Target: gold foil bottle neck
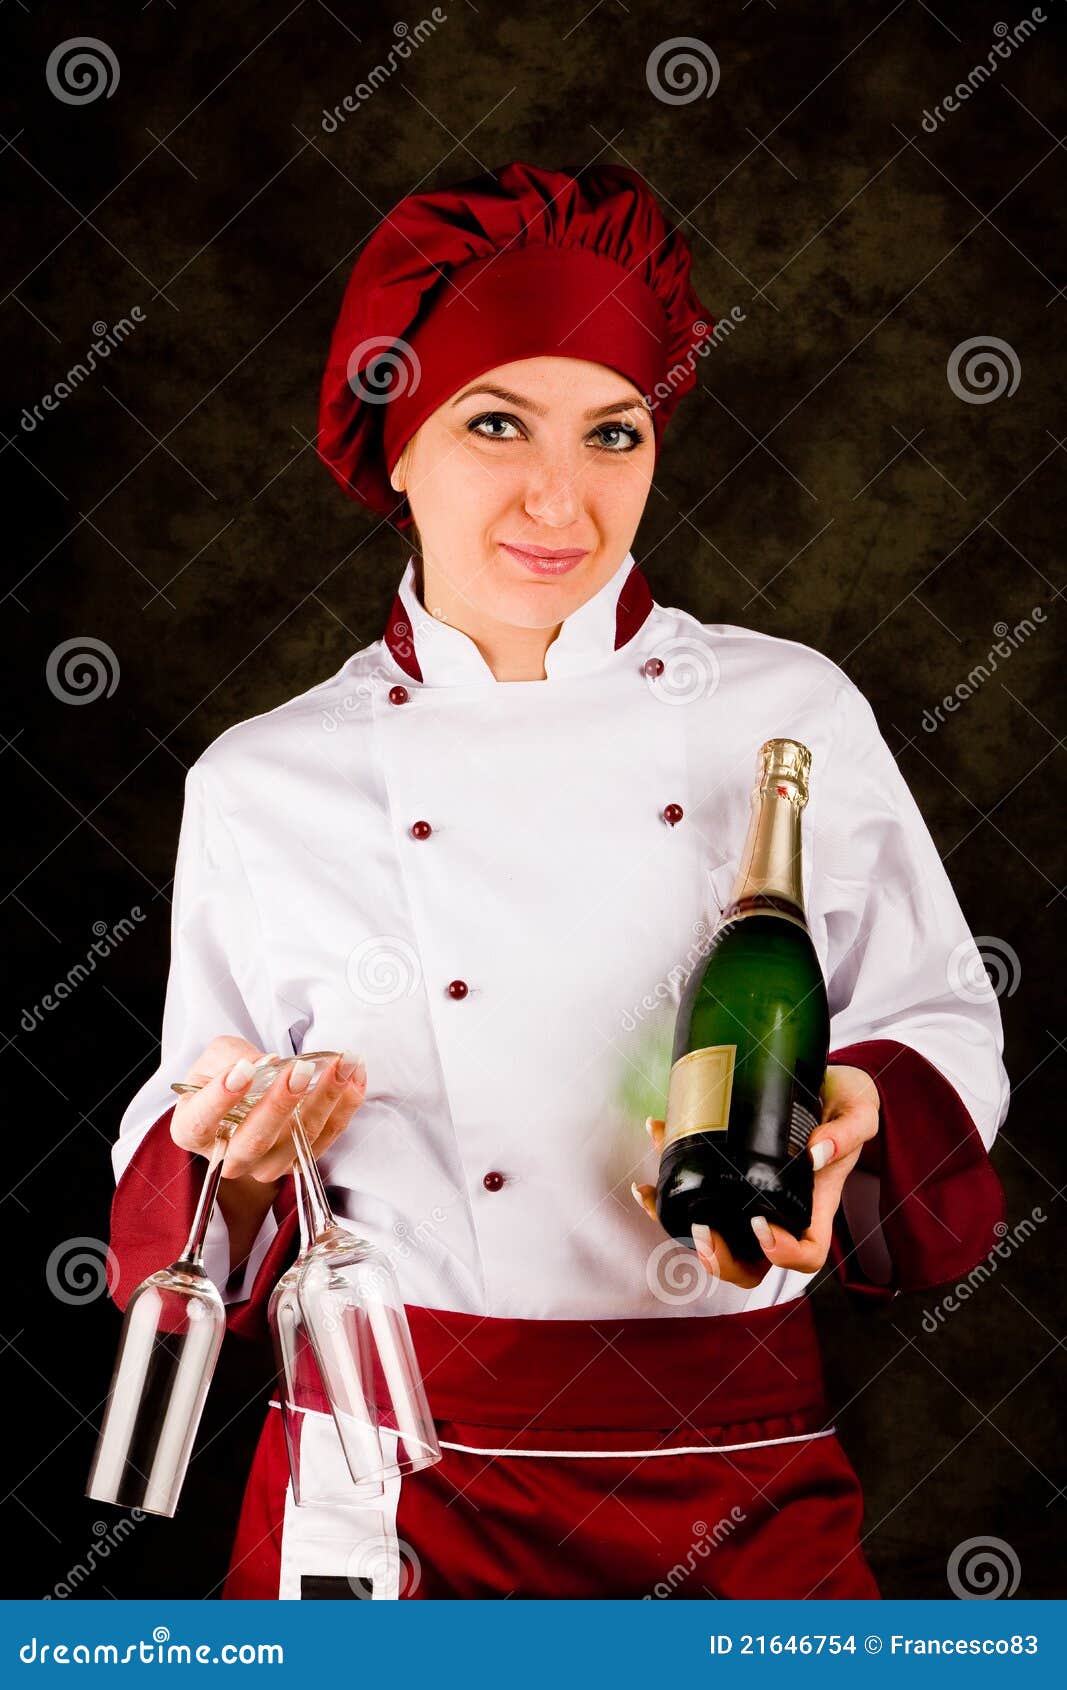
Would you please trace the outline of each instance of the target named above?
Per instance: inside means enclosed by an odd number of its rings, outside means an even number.
[[[812,757],[810,750],[800,742],[790,738],[774,738],[763,743],[757,758],[757,777],[759,789],[786,783],[791,789],[788,794],[801,808],[807,803],[809,794],[809,779]]]

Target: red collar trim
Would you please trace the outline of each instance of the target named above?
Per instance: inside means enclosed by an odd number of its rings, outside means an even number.
[[[653,609],[654,601],[648,582],[639,565],[635,562],[621,589],[617,600],[614,650],[619,650],[635,636]],[[394,598],[384,635],[385,643],[399,666],[411,679],[421,682],[423,678],[409,618],[399,591]]]

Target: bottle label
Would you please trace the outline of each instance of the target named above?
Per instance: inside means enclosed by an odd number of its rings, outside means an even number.
[[[737,1045],[729,1044],[701,1049],[688,1053],[673,1064],[670,1077],[665,1123],[664,1148],[679,1138],[692,1134],[727,1130]]]
[[[812,1133],[819,1124],[815,1116],[798,1101],[794,1100],[792,1107],[788,1144],[790,1153],[796,1155],[805,1150]]]

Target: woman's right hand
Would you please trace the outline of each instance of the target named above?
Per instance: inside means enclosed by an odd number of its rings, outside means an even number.
[[[289,1124],[298,1104],[312,1154],[318,1158],[342,1132],[366,1096],[366,1065],[353,1053],[340,1053],[322,1072],[313,1089],[307,1093],[313,1065],[294,1057],[275,1078],[267,1092],[256,1102],[231,1137],[223,1165],[223,1180],[240,1180],[243,1186],[276,1186],[291,1169],[296,1157]],[[248,1092],[253,1066],[265,1053],[240,1037],[222,1035],[212,1040],[183,1078],[203,1089],[178,1096],[170,1126],[172,1140],[186,1150],[209,1156],[224,1114]],[[346,1062],[352,1066],[347,1079],[339,1072]],[[304,1083],[294,1092],[290,1080]]]

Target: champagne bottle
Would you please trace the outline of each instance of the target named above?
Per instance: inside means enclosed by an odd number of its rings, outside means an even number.
[[[750,1220],[760,1214],[798,1237],[810,1223],[813,1173],[806,1143],[821,1118],[820,1094],[829,1046],[829,1013],[824,978],[805,920],[801,872],[801,812],[807,801],[811,752],[797,740],[772,738],[760,747],[748,834],[732,894],[704,958],[694,969],[683,992],[677,1017],[657,1191],[657,1212],[666,1232],[692,1247],[691,1225],[701,1222],[718,1231],[736,1257],[762,1259]]]

